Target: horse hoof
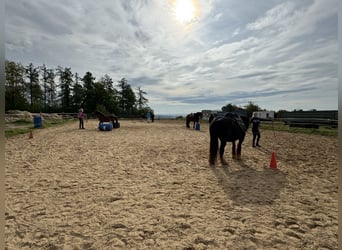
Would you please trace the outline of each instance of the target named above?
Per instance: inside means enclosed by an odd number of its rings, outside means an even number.
[[[223,166],[227,166],[228,165],[227,161],[226,161],[223,159],[221,159],[221,163]]]

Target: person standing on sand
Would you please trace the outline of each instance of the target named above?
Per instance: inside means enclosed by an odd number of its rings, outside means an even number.
[[[84,129],[84,119],[85,115],[83,111],[83,108],[79,109],[78,115],[79,121],[79,129]]]
[[[257,146],[260,147],[259,141],[260,139],[260,133],[259,128],[260,124],[260,120],[257,116],[257,113],[255,112],[254,111],[253,116],[251,120],[252,126],[253,139],[252,144],[253,147]],[[255,143],[256,140],[256,145]]]

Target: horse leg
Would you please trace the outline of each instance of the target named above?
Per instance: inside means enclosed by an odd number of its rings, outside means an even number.
[[[242,145],[242,141],[239,140],[238,142],[237,149],[237,159],[240,160],[241,158]]]
[[[225,140],[221,140],[221,143],[219,152],[220,156],[220,160],[223,166],[224,165],[228,165],[228,164],[225,160],[223,156],[224,156],[224,150],[226,145],[226,141]]]
[[[235,159],[236,159],[236,145],[234,140],[232,143],[232,158]]]

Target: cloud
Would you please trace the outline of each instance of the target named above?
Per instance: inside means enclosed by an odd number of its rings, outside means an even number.
[[[280,4],[269,10],[268,10],[264,16],[256,20],[255,22],[247,24],[247,29],[250,30],[259,30],[263,29],[268,28],[275,25],[279,26],[283,26],[287,24],[286,21],[287,19],[288,21],[288,17],[292,15],[293,11],[295,8],[295,4],[291,2],[286,2]]]
[[[59,66],[68,67],[81,75],[90,70],[97,79],[106,74],[110,75],[115,82],[124,76],[133,87],[139,86],[148,93],[149,105],[158,112],[170,112],[174,113],[189,112],[203,108],[220,108],[228,103],[241,104],[253,101],[263,108],[275,110],[280,109],[311,108],[311,106],[337,109],[337,0],[268,1],[252,4],[248,1],[198,1],[196,17],[191,23],[185,25],[177,22],[172,12],[172,1],[145,0],[137,1],[112,1],[106,0],[99,2],[85,0],[81,2],[64,0],[52,2],[40,0],[32,1],[15,0],[6,2],[6,58],[25,64],[32,62],[37,66],[44,64],[51,68]]]

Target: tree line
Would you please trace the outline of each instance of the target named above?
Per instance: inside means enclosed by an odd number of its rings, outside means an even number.
[[[221,108],[222,111],[225,112],[235,112],[241,110],[243,110],[245,113],[246,111],[247,116],[250,117],[252,116],[253,112],[260,111],[267,111],[267,110],[262,108],[258,105],[254,103],[251,101],[250,100],[247,104],[242,107],[229,103],[222,107]],[[282,115],[283,114],[289,112],[286,110],[278,110],[278,111],[274,113],[275,117],[281,117]],[[295,109],[294,111],[296,111]],[[298,109],[297,111],[299,111]]]
[[[5,64],[5,72],[6,76],[5,87],[5,110],[26,110],[30,112],[63,113],[76,113],[81,106],[86,113],[91,113],[97,110],[106,113],[113,113],[121,117],[140,117],[145,115],[147,111],[154,112],[148,105],[147,93],[139,86],[134,91],[131,86],[125,78],[118,80],[116,84],[110,76],[106,74],[97,81],[91,72],[86,72],[82,78],[78,73],[73,73],[71,68],[58,66],[54,69],[48,68],[44,65],[36,67],[31,63],[26,66],[6,59]]]
[[[248,104],[242,107],[240,107],[236,105],[229,103],[222,107],[221,110],[224,112],[235,112],[241,110],[243,110],[249,118],[250,117],[251,117],[253,113],[253,112],[257,111],[261,111],[262,109],[256,104],[255,104],[251,101],[249,101]]]

